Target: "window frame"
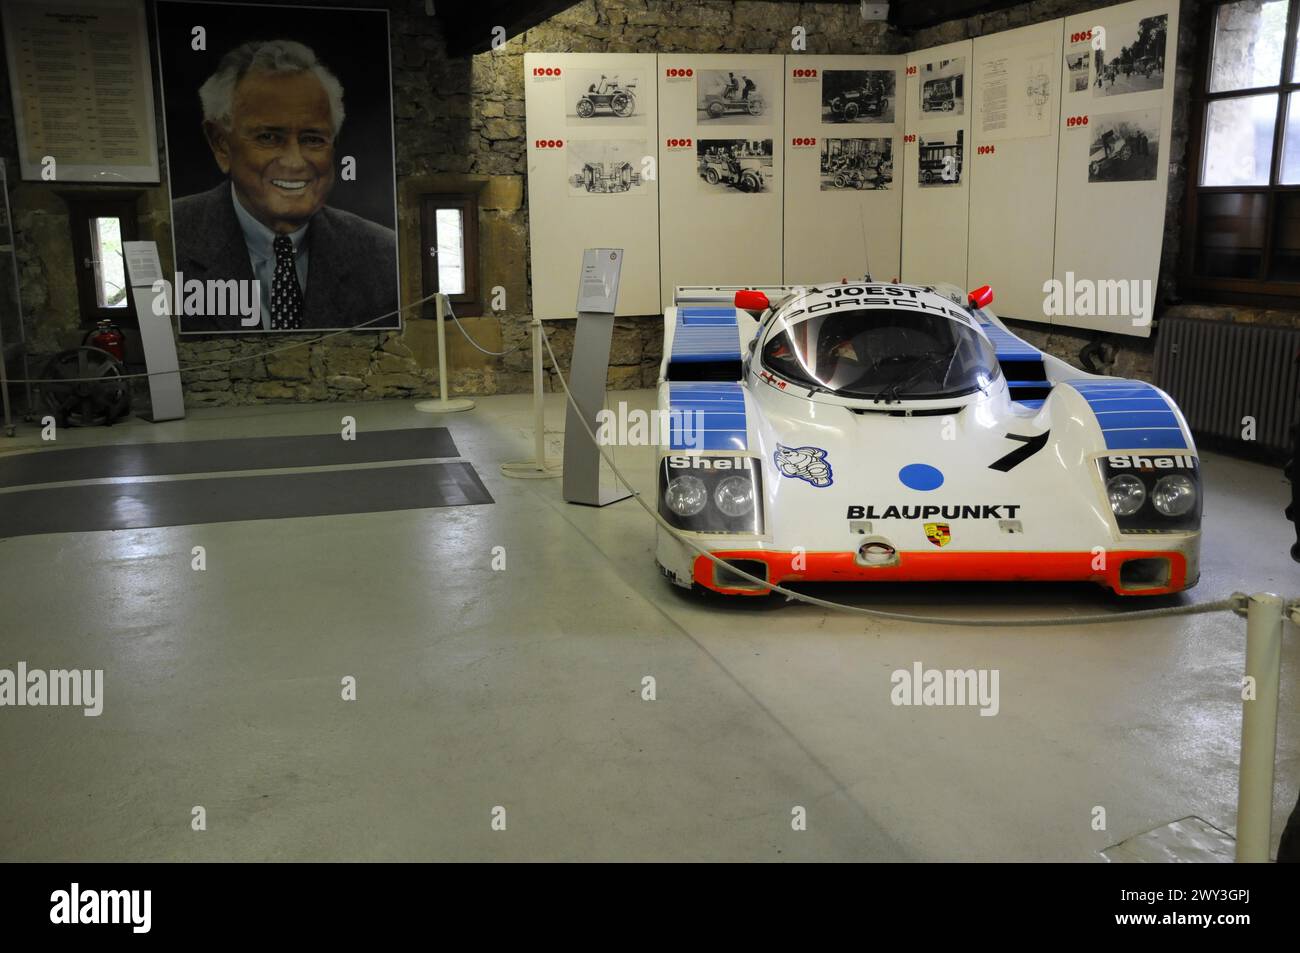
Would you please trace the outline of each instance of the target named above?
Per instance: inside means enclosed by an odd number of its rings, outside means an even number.
[[[100,320],[110,320],[122,327],[139,328],[139,321],[130,287],[130,275],[126,275],[128,285],[124,308],[99,307],[93,259],[94,250],[90,235],[90,223],[94,218],[119,218],[123,242],[138,240],[139,233],[137,207],[138,194],[60,193],[68,208],[75,281],[77,291],[80,322],[83,329],[92,329]]]
[[[1233,0],[1218,0],[1204,8],[1201,35],[1207,39],[1199,53],[1190,99],[1187,181],[1182,234],[1183,243],[1179,285],[1183,296],[1213,302],[1272,307],[1294,307],[1300,298],[1300,282],[1266,278],[1272,265],[1275,241],[1276,211],[1282,194],[1300,193],[1300,184],[1284,185],[1276,183],[1281,169],[1288,108],[1292,94],[1300,100],[1300,80],[1293,80],[1297,56],[1297,30],[1300,26],[1300,0],[1288,0],[1285,38],[1278,85],[1210,92],[1218,11]],[[1201,182],[1208,129],[1206,120],[1211,103],[1262,94],[1276,94],[1277,101],[1268,185],[1203,186]],[[1198,273],[1198,219],[1201,195],[1214,194],[1263,194],[1267,196],[1259,277],[1211,277]]]
[[[438,263],[436,258],[437,238],[436,214],[437,210],[454,209],[461,212],[463,228],[464,268],[465,288],[464,292],[448,296],[455,312],[458,316],[477,317],[484,313],[480,283],[480,255],[478,217],[478,195],[472,192],[433,192],[420,195],[420,217],[422,297],[439,291]],[[432,318],[435,314],[433,301],[428,301],[422,308],[424,316]]]

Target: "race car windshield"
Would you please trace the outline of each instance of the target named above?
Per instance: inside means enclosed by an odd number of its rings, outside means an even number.
[[[962,396],[985,388],[999,373],[995,353],[986,339],[971,327],[939,314],[893,308],[871,308],[816,314],[786,324],[771,336],[762,351],[762,362],[767,369],[792,382],[846,397],[890,402],[905,399],[931,399]]]

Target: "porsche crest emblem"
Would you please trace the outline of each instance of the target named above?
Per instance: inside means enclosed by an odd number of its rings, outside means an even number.
[[[926,523],[924,527],[926,537],[934,545],[940,547],[946,546],[951,540],[951,533],[949,524],[945,523]]]

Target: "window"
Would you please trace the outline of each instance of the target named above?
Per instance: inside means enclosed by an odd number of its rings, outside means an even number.
[[[1194,91],[1192,148],[1189,157],[1187,240],[1183,255],[1183,284],[1186,291],[1208,299],[1292,306],[1300,294],[1300,63],[1296,55],[1300,0],[1232,0],[1208,5],[1205,36],[1209,38]]]
[[[70,224],[82,326],[91,326],[106,318],[127,326],[138,326],[130,291],[122,243],[136,238],[135,199],[64,195],[70,210]]]
[[[476,196],[469,194],[429,194],[421,198],[421,219],[423,296],[441,292],[449,296],[454,310],[460,316],[477,316],[483,313],[479,284],[478,211]],[[433,303],[429,302],[424,309],[426,316],[434,316]]]

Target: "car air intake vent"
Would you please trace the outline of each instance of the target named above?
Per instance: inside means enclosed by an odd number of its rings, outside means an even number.
[[[965,406],[949,407],[902,409],[895,407],[882,405],[878,407],[855,407],[849,408],[854,414],[880,414],[898,417],[945,416],[961,414]]]

